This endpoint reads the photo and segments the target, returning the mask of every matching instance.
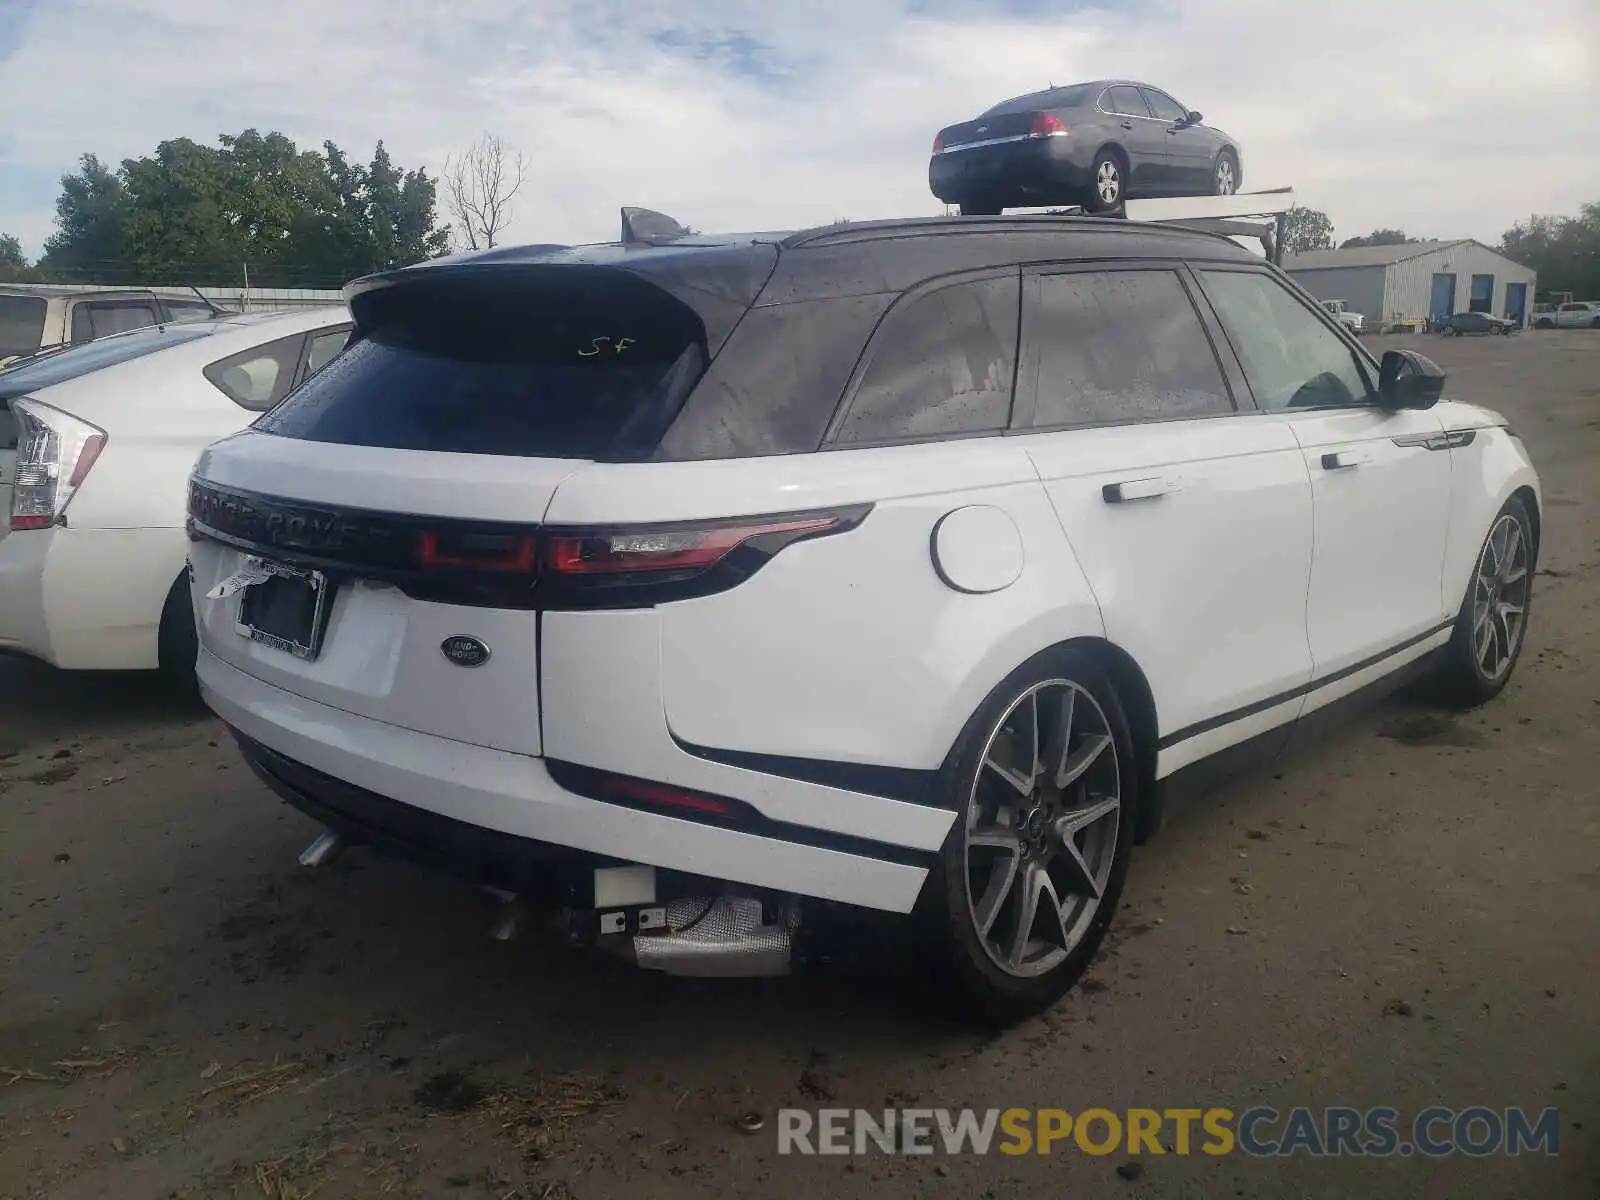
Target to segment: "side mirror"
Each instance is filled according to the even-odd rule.
[[[1185,124],[1190,125],[1199,125],[1203,120],[1203,116],[1200,112],[1191,110],[1186,115],[1185,120]]]
[[[1433,407],[1441,398],[1447,377],[1444,371],[1429,359],[1411,350],[1393,349],[1385,352],[1381,361],[1379,388],[1379,403],[1387,410],[1424,410]]]

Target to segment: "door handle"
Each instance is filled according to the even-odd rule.
[[[1327,470],[1336,470],[1352,468],[1372,461],[1368,455],[1350,451],[1338,451],[1321,455],[1321,466]]]
[[[1162,477],[1150,477],[1107,484],[1102,487],[1102,497],[1104,502],[1110,504],[1118,504],[1141,500],[1158,498],[1176,490],[1172,482]]]

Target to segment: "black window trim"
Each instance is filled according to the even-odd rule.
[[[1231,262],[1190,263],[1189,268],[1198,294],[1213,317],[1238,369],[1242,383],[1255,411],[1270,416],[1306,413],[1378,409],[1377,383],[1381,373],[1381,366],[1368,349],[1357,340],[1346,325],[1332,316],[1319,301],[1294,282],[1291,276],[1265,263]],[[1214,270],[1263,275],[1274,280],[1281,286],[1352,352],[1359,368],[1366,377],[1368,401],[1356,404],[1309,406],[1294,409],[1268,410],[1261,407],[1243,367],[1243,362],[1205,287],[1203,275]]]
[[[819,452],[850,450],[910,445],[1001,436],[1007,433],[1015,414],[1021,365],[1021,322],[1023,309],[1021,268],[1014,264],[960,271],[926,279],[905,290],[882,313],[873,328],[859,357],[846,382],[843,393],[825,429]],[[885,343],[884,329],[897,312],[936,292],[967,283],[1010,277],[1018,280],[1017,343],[1013,351],[1011,394],[1006,423],[989,428],[907,436],[897,438],[841,441],[839,436],[856,402],[858,393],[876,355]]]
[[[1038,306],[1038,280],[1048,275],[1137,271],[1158,271],[1176,276],[1204,332],[1233,408],[1232,412],[1185,416],[1151,417],[1122,420],[1066,422],[1043,425],[1029,424],[1037,408],[1037,356],[1025,338],[1019,348],[1016,388],[1012,409],[1012,422],[1006,433],[1011,436],[1026,436],[1078,430],[1228,419],[1257,413],[1252,394],[1244,389],[1242,371],[1230,370],[1228,354],[1222,354],[1223,332],[1208,304],[1203,304],[1192,281],[1187,275],[1185,261],[1178,259],[1128,259],[1023,263],[1022,311],[1019,327],[1025,331],[1030,310]]]

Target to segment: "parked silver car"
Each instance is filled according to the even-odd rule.
[[[95,291],[22,285],[0,285],[0,364],[60,345],[83,343],[106,335],[159,324],[213,317],[219,310],[197,295],[168,295],[145,289],[110,289]]]

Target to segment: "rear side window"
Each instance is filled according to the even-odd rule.
[[[153,304],[147,301],[133,302],[82,302],[73,308],[71,338],[75,343],[139,329],[156,324],[158,318]]]
[[[1205,417],[1235,412],[1222,372],[1198,314],[1176,272],[1159,270],[1062,273],[1038,276],[1038,297],[1025,325],[1026,342],[1037,369],[1033,428]]]
[[[954,283],[909,299],[890,311],[873,342],[865,373],[834,439],[841,443],[881,442],[1002,431],[1009,421],[1014,384],[1020,290],[1017,274]]]
[[[347,326],[333,331],[314,334],[311,339],[307,360],[307,376],[316,373],[344,348],[349,339],[350,330]]]
[[[1105,106],[1111,113],[1143,117],[1148,117],[1152,114],[1141,97],[1139,89],[1131,86],[1117,86],[1109,89]]]
[[[0,358],[32,354],[39,349],[42,341],[47,310],[47,301],[41,297],[0,295]]]
[[[622,460],[649,457],[706,365],[705,328],[694,311],[662,290],[624,272],[558,268],[542,280],[507,288],[422,282],[363,307],[370,327],[254,427],[283,436],[328,443],[506,456]]]
[[[266,411],[282,400],[292,386],[305,340],[305,334],[295,334],[236,354],[207,365],[203,370],[206,378],[242,407],[252,411]]]

